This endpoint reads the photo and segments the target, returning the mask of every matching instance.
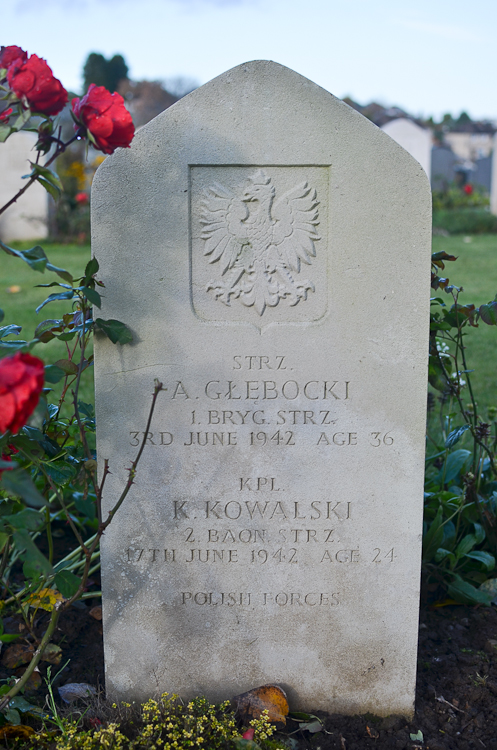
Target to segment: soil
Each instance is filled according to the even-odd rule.
[[[483,748],[497,750],[497,608],[473,608],[461,606],[422,608],[420,618],[416,712],[412,722],[399,717],[378,718],[373,716],[347,717],[316,712],[323,722],[324,730],[313,734],[303,731],[292,735],[296,750],[358,750],[377,749],[470,750]],[[80,603],[64,615],[54,640],[62,647],[61,667],[68,661],[56,683],[83,682],[103,687],[103,661],[102,623],[89,614],[99,602],[95,599],[86,604]],[[14,673],[0,666],[0,679]],[[41,697],[44,691],[41,685],[36,693]],[[12,630],[19,626],[12,622]],[[52,666],[52,674],[59,668]],[[295,730],[295,724],[288,730]]]

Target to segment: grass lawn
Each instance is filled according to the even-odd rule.
[[[463,287],[464,291],[459,299],[462,304],[473,303],[477,306],[493,300],[497,293],[497,235],[473,235],[469,239],[462,236],[440,237],[433,237],[433,252],[444,251],[458,257],[457,261],[447,263],[442,275],[447,276],[454,285]],[[480,322],[479,327],[468,331],[466,355],[469,369],[475,369],[471,376],[475,396],[482,418],[486,419],[486,407],[497,406],[497,328]],[[451,297],[437,292],[436,296],[447,297],[447,305],[451,305]]]
[[[33,270],[20,259],[7,255],[0,251],[2,270],[0,274],[0,308],[6,313],[1,326],[12,324],[23,326],[19,338],[26,340],[33,339],[36,325],[47,319],[59,319],[64,313],[72,311],[71,301],[60,301],[49,303],[37,315],[35,309],[49,294],[64,290],[59,288],[37,288],[36,285],[58,281],[64,282],[56,274],[46,271],[42,274]],[[86,264],[90,258],[90,246],[52,244],[41,242],[51,264],[68,270],[73,276],[82,276]],[[45,344],[37,344],[31,353],[39,357],[47,364],[53,363],[58,359],[67,357],[66,343],[55,339]],[[93,384],[93,368],[89,368],[83,377],[80,393],[81,400],[93,403],[94,399]],[[16,249],[26,249],[37,243],[15,243]],[[58,393],[60,388],[58,383],[53,389]]]
[[[455,285],[465,287],[460,301],[478,305],[492,300],[497,293],[497,235],[473,235],[468,242],[463,236],[433,237],[433,252],[443,250],[458,257],[455,263],[447,263],[445,273]],[[48,272],[41,274],[33,271],[19,259],[2,254],[2,270],[0,284],[0,306],[5,312],[5,319],[2,325],[15,323],[24,327],[21,336],[29,340],[39,322],[48,318],[57,318],[70,309],[70,302],[49,303],[37,316],[34,310],[54,289],[35,288],[36,284],[47,283],[59,278]],[[472,378],[477,401],[483,409],[490,405],[497,405],[497,328],[480,323],[479,328],[469,330],[467,352],[469,367],[475,370]],[[70,271],[74,275],[82,275],[85,265],[90,257],[90,246],[42,244],[51,262]],[[55,340],[35,347],[34,353],[48,363],[66,356],[65,343]],[[82,400],[93,402],[93,372],[91,368],[86,375],[81,394]],[[21,291],[9,294],[8,288],[19,285]],[[18,247],[27,248],[31,244],[24,243]],[[447,303],[452,302],[447,295]]]

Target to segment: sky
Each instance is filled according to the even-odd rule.
[[[294,69],[340,98],[348,95],[363,105],[372,101],[403,108],[414,116],[441,116],[445,111],[457,115],[464,109],[472,118],[497,120],[497,92],[494,84],[497,23],[497,1],[485,0],[357,0],[42,0],[0,0],[0,44],[15,44],[46,59],[55,74],[68,89],[80,93],[82,85],[82,68],[89,52],[99,52],[108,57],[120,52],[125,58],[131,80],[162,80],[182,76],[204,83],[236,65],[255,59],[270,59]]]

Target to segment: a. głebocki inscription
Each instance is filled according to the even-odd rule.
[[[268,174],[260,169],[250,176],[237,195],[218,182],[205,190],[205,197],[202,203],[201,223],[203,227],[204,252],[210,263],[218,263],[221,279],[207,283],[207,291],[213,290],[216,299],[229,307],[232,296],[248,307],[253,307],[261,317],[267,306],[274,307],[283,299],[293,306],[306,299],[308,292],[316,289],[310,280],[295,280],[294,275],[300,273],[302,263],[311,264],[311,258],[316,256],[315,241],[320,239],[316,229],[319,222],[317,193],[306,181],[299,183],[276,199],[276,191]]]

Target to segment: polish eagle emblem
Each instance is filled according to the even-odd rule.
[[[271,178],[260,168],[241,185],[240,196],[217,182],[206,189],[201,204],[201,239],[205,242],[203,252],[210,264],[219,263],[222,278],[208,282],[206,290],[214,293],[216,299],[230,307],[232,299],[237,299],[247,307],[253,307],[261,317],[266,308],[276,306],[281,299],[293,306],[306,299],[309,292],[315,291],[312,281],[296,279],[303,263],[310,265],[316,254],[315,242],[320,239],[315,227],[319,224],[317,192],[304,180],[275,200],[276,191]]]

